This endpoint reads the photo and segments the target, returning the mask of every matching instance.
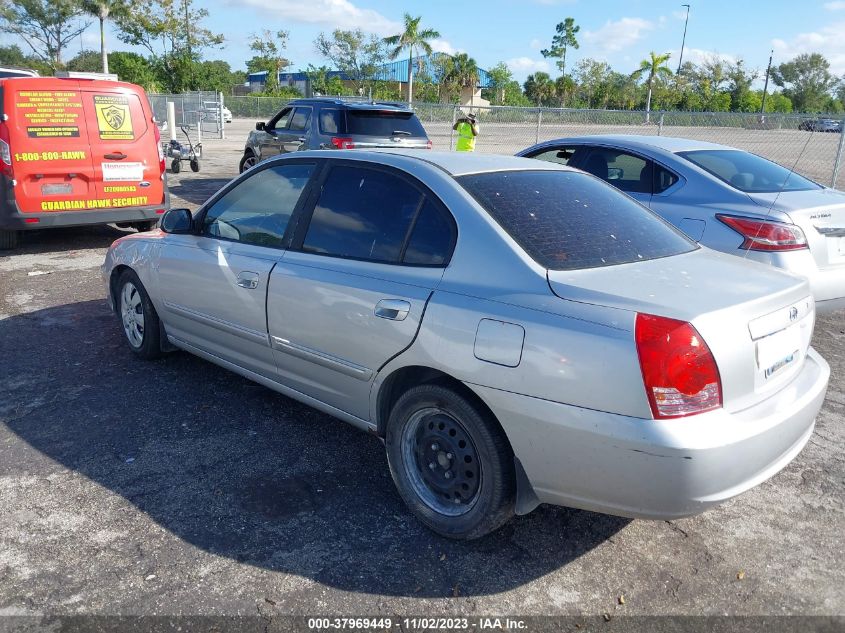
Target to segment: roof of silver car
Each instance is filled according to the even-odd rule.
[[[674,153],[678,152],[705,149],[735,149],[724,145],[703,141],[674,137],[650,135],[616,134],[606,135],[589,135],[574,137],[568,137],[559,140],[585,142],[602,142],[622,147],[641,148],[656,148]]]
[[[366,152],[372,154],[381,154],[388,153],[426,162],[440,168],[454,176],[493,171],[513,170],[562,169],[561,165],[512,156],[495,154],[478,154],[470,152],[459,152],[388,149],[380,149]],[[355,154],[359,153],[366,150],[355,150]]]

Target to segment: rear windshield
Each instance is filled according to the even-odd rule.
[[[613,187],[589,175],[570,171],[516,171],[512,172],[495,172],[458,177],[458,181],[538,264],[552,270],[569,270],[601,267],[660,258],[691,251],[697,248],[695,244],[650,211]]]
[[[754,154],[738,150],[698,150],[694,151],[679,152],[680,156],[700,167],[734,188],[747,193],[757,193],[821,189],[821,186],[775,163]]]
[[[415,114],[408,112],[403,112],[372,110],[362,110],[348,109],[347,114],[347,133],[355,135],[361,135],[383,137],[401,136],[426,137],[424,129]]]

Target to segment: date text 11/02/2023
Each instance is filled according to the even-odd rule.
[[[316,631],[322,630],[389,631],[396,629],[403,631],[448,631],[471,630],[487,630],[518,631],[527,629],[527,623],[524,619],[505,617],[414,617],[396,618],[376,617],[372,618],[358,617],[341,617],[325,618],[308,618],[307,625],[309,630]]]

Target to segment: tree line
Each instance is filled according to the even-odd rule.
[[[245,62],[246,71],[233,69],[225,60],[209,59],[223,44],[225,38],[202,25],[209,12],[194,6],[194,0],[150,0],[142,4],[136,0],[6,0],[0,3],[0,28],[18,36],[22,44],[0,46],[0,64],[33,68],[48,76],[58,70],[109,71],[152,92],[218,91],[228,94],[246,79],[247,73],[268,72],[262,94],[284,97],[302,96],[294,88],[278,85],[278,73],[293,67],[285,54],[290,32],[266,29],[249,37],[252,57]],[[540,52],[554,62],[558,73],[535,72],[520,84],[504,61],[487,70],[488,84],[480,95],[496,105],[616,109],[758,112],[845,112],[845,80],[832,73],[829,61],[819,53],[803,54],[772,67],[768,94],[758,88],[763,72],[733,58],[713,56],[699,63],[686,62],[673,72],[668,54],[651,53],[631,74],[617,71],[605,62],[589,58],[572,60],[572,52],[579,49],[578,34],[580,27],[569,17],[555,26],[549,47]],[[327,64],[303,68],[315,93],[330,95],[348,93],[350,88],[329,70],[341,70],[354,91],[381,99],[403,99],[396,81],[386,81],[382,69],[389,60],[408,59],[408,77],[404,77],[416,101],[458,103],[464,90],[478,86],[481,72],[476,61],[466,53],[451,55],[434,53],[431,42],[441,36],[435,29],[421,25],[421,18],[404,14],[402,31],[384,39],[358,30],[339,29],[318,35],[313,46]],[[99,23],[100,51],[80,50],[71,56],[70,47],[92,23]],[[118,51],[107,54],[106,22],[113,23],[119,40],[145,52]]]

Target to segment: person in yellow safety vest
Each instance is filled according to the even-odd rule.
[[[458,138],[456,148],[457,151],[465,151],[470,152],[474,151],[476,139],[479,133],[479,127],[474,113],[471,113],[458,119],[452,129],[458,132]]]

